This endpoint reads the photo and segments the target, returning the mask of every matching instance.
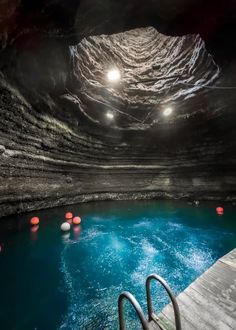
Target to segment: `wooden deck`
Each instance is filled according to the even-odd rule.
[[[181,315],[182,330],[236,330],[236,249],[235,249],[220,259],[210,268],[177,297]],[[174,322],[173,310],[171,305],[167,305],[162,311],[159,316],[163,328],[170,330],[175,329]]]

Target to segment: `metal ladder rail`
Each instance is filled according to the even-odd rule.
[[[148,322],[146,318],[140,305],[136,299],[130,292],[125,291],[120,294],[118,301],[119,322],[119,329],[121,330],[125,330],[125,326],[124,309],[124,300],[127,299],[131,304],[134,308],[139,318],[141,323],[144,330],[149,330]]]
[[[156,274],[152,274],[147,277],[146,282],[146,292],[147,300],[148,314],[149,322],[152,321],[156,322],[157,318],[158,319],[156,315],[153,311],[153,307],[151,295],[151,280],[155,280],[160,283],[164,287],[168,294],[173,306],[175,320],[175,324],[176,330],[180,330],[182,329],[181,324],[179,307],[176,299],[169,286],[165,280],[161,277]]]

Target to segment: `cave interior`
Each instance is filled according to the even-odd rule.
[[[1,90],[0,99],[0,216],[57,206],[96,200],[112,200],[158,198],[194,200],[216,200],[234,202],[236,198],[235,152],[236,56],[236,43],[234,35],[236,24],[236,5],[234,1],[215,0],[129,1],[101,0],[57,0],[51,1],[5,0],[0,3],[0,86]]]

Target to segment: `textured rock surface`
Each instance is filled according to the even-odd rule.
[[[119,35],[90,37],[76,45],[70,45],[71,25],[82,26],[77,38],[106,31],[104,24],[85,25],[83,13],[91,17],[85,2],[80,1],[83,11],[77,13],[75,21],[67,20],[56,22],[49,17],[47,23],[41,21],[42,16],[32,20],[33,26],[21,27],[23,37],[17,36],[4,19],[5,45],[1,54],[0,105],[0,215],[77,202],[102,199],[169,198],[236,200],[235,160],[235,90],[211,89],[216,86],[235,84],[233,75],[226,71],[222,71],[205,49],[204,43],[198,35],[190,35],[179,37],[166,37],[152,28],[133,30]],[[109,87],[105,79],[107,67],[116,65],[122,71],[122,81],[120,85]],[[161,113],[165,106],[172,106],[175,114],[167,119]],[[115,114],[115,121],[109,121],[106,117],[107,110]],[[124,30],[117,24],[113,24],[116,30]],[[15,2],[18,11],[20,1]],[[10,9],[7,17],[13,17]],[[17,20],[15,29],[20,26]],[[38,35],[31,34],[34,29]],[[45,32],[48,38],[42,37]],[[91,7],[93,12],[98,9]],[[57,39],[63,36],[63,41]]]
[[[83,100],[82,109],[89,119],[99,123],[104,119],[104,107],[113,112],[116,118],[116,126],[124,127],[137,125],[141,129],[162,120],[162,112],[166,107],[173,106],[176,114],[171,119],[175,120],[186,114],[191,115],[197,110],[195,105],[200,96],[204,98],[205,89],[200,86],[210,85],[219,77],[219,68],[206,50],[203,40],[198,35],[191,35],[180,37],[169,37],[159,33],[153,28],[131,30],[131,31],[110,36],[92,37],[85,39],[77,46],[70,47],[73,61],[73,76],[72,85],[76,95],[75,100],[79,96]],[[114,86],[108,82],[106,76],[108,71],[114,67],[119,69],[122,75],[120,83]]]

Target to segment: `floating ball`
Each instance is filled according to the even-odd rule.
[[[224,211],[223,207],[217,207],[216,210],[217,214],[221,215],[225,212]]]
[[[30,220],[30,224],[33,225],[38,225],[39,223],[39,218],[37,217],[32,217]]]
[[[68,222],[64,222],[63,224],[62,222],[61,229],[63,232],[66,232],[70,230],[70,224]]]
[[[67,212],[65,215],[65,218],[68,219],[72,219],[73,218],[73,214],[71,212]]]
[[[81,223],[81,218],[77,216],[73,218],[73,224],[78,225]]]

